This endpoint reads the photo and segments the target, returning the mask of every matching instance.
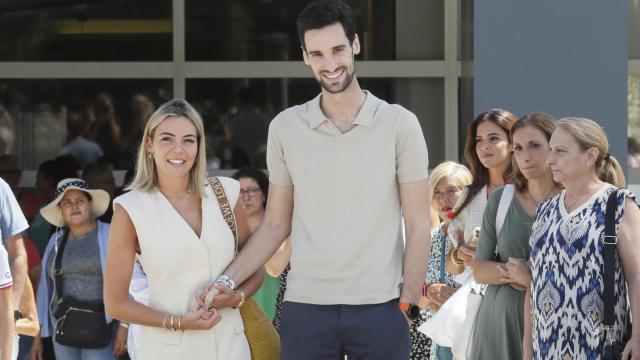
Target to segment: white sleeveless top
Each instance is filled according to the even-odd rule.
[[[484,211],[487,205],[487,187],[486,185],[480,189],[480,190],[454,220],[450,226],[451,229],[456,226],[462,226],[464,233],[464,241],[469,242],[473,240],[475,228],[482,226]],[[455,281],[460,284],[464,284],[470,280],[473,275],[473,269],[466,267],[462,273],[454,276]],[[468,188],[465,188],[464,192],[460,197],[454,208],[458,207],[461,205],[468,195]]]
[[[127,211],[135,227],[141,251],[139,258],[148,279],[148,306],[159,311],[176,315],[188,313],[195,309],[195,296],[200,289],[218,277],[234,258],[235,246],[233,235],[223,218],[217,200],[208,184],[206,190],[207,197],[202,199],[202,222],[201,237],[196,236],[192,229],[161,192],[156,189],[150,192],[132,191],[116,198],[113,204],[119,204]],[[209,330],[172,331],[160,328],[145,326],[141,328],[137,354],[137,359],[207,359],[211,360],[238,359],[251,359],[241,316],[237,309],[221,309],[222,320]],[[235,207],[239,194],[239,183],[234,179],[220,178],[231,206]]]

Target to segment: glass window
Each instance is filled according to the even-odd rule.
[[[190,61],[263,61],[298,60],[302,58],[296,27],[297,16],[307,2],[296,0],[186,0],[186,59]],[[347,0],[353,10],[357,23],[357,31],[364,51],[357,58],[364,60],[389,60],[398,59],[413,60],[444,59],[444,45],[443,0]],[[396,22],[396,18],[403,19],[402,23]]]
[[[172,57],[172,10],[171,0],[92,1],[60,1],[2,0],[0,6],[0,61],[170,61]]]
[[[266,168],[265,158],[268,124],[276,114],[288,107],[306,102],[319,94],[320,88],[314,79],[304,78],[291,79],[188,79],[187,84],[187,98],[203,116],[207,137],[209,169],[213,170],[218,169],[235,169],[247,166]],[[358,78],[360,85],[378,97],[387,101],[403,105],[419,117],[430,152],[430,162],[434,165],[444,160],[444,79],[420,78],[416,79]]]
[[[171,98],[171,80],[49,80],[45,79],[31,80],[0,80],[0,144],[4,153],[15,153],[23,170],[33,170],[44,161],[66,153],[75,155],[78,169],[102,155],[107,156],[114,164],[117,169],[127,169],[133,165],[133,157],[140,141],[142,130],[149,116],[163,99]],[[76,153],[75,148],[81,149]]]

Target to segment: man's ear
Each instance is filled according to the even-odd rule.
[[[302,46],[301,48],[304,62],[306,65],[310,65],[310,64],[307,52]]]
[[[354,55],[358,55],[359,54],[361,49],[360,44],[359,38],[357,34],[355,34],[354,40],[352,44],[353,52]]]

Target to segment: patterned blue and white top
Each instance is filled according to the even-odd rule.
[[[548,200],[539,207],[530,240],[532,271],[532,302],[533,350],[535,359],[601,359],[604,342],[604,332],[601,328],[603,316],[603,270],[602,241],[604,234],[604,215],[609,194],[615,189],[612,185],[606,184],[582,205],[568,214],[564,204],[565,191]],[[626,286],[622,267],[619,260],[615,267],[615,338],[620,341],[627,336],[629,317]],[[625,197],[635,198],[629,190],[622,189],[618,194],[615,218],[617,232],[624,210]]]

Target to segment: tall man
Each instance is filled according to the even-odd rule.
[[[339,359],[341,352],[355,359],[408,359],[410,345],[407,318],[416,312],[427,265],[430,223],[427,196],[427,149],[419,122],[413,114],[399,105],[391,105],[360,88],[355,72],[354,56],[361,51],[351,9],[341,0],[312,1],[300,14],[297,23],[304,61],[311,69],[322,90],[319,95],[305,104],[286,109],[273,120],[269,128],[267,160],[270,178],[270,188],[264,220],[237,258],[217,281],[216,288],[227,294],[266,261],[291,231],[292,256],[281,326],[282,359]],[[406,241],[403,245],[401,214],[405,217]]]

